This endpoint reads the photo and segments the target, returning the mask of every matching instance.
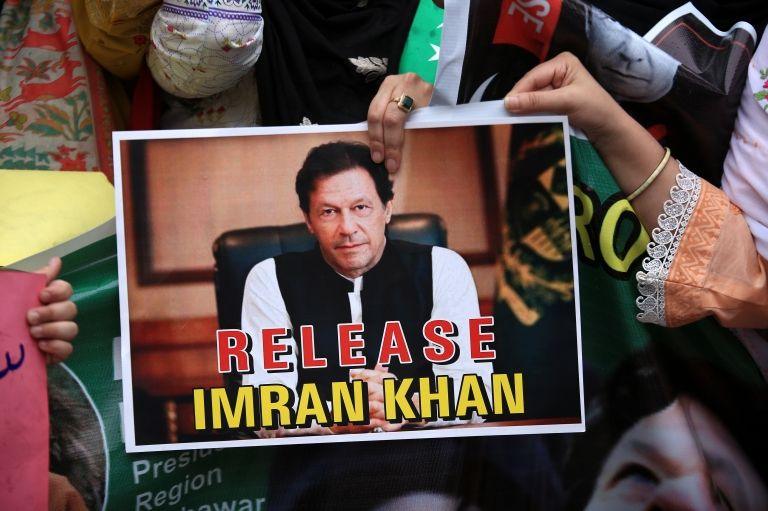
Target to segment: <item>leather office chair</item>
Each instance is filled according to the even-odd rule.
[[[304,251],[312,248],[315,243],[314,237],[307,230],[304,223],[282,226],[249,228],[225,232],[217,238],[213,245],[213,254],[215,259],[214,278],[219,324],[219,329],[240,329],[242,301],[246,277],[253,266],[264,260],[286,252]],[[445,247],[447,243],[447,234],[443,220],[435,214],[403,214],[393,216],[388,227],[389,238],[424,244]]]

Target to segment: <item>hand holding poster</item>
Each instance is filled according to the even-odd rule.
[[[0,486],[0,502],[9,509],[48,509],[48,412],[45,367],[45,360],[36,343],[30,336],[26,318],[27,310],[38,305],[38,293],[45,283],[45,275],[11,271],[0,271],[0,432],[0,479],[4,481]]]
[[[746,72],[758,38],[754,28],[746,22],[735,23],[727,32],[717,30],[689,1],[662,18],[645,37],[632,32],[590,3],[582,0],[483,0],[461,1],[447,0],[443,44],[432,104],[443,105],[468,103],[502,98],[522,76],[537,64],[566,51],[576,55],[595,78],[633,117],[699,175],[715,183],[719,182]]]
[[[765,419],[765,379],[756,363],[731,332],[709,319],[680,328],[658,328],[635,321],[636,273],[649,258],[645,248],[650,240],[627,198],[629,192],[618,187],[601,156],[589,142],[576,136],[571,139],[576,177],[576,195],[584,344],[584,370],[587,381],[587,434],[569,436],[560,479],[564,504],[552,504],[552,509],[623,509],[631,505],[761,509],[766,507],[764,439],[755,434]],[[599,80],[651,134],[704,177],[718,182],[735,112],[735,103],[754,42],[754,31],[747,24],[737,23],[726,33],[716,30],[690,3],[669,14],[643,40],[581,0],[538,2],[446,1],[446,21],[437,89],[444,85],[442,104],[502,97],[537,60],[547,57],[509,41],[490,40],[495,27],[510,27],[525,17],[515,5],[525,5],[557,27],[543,32],[552,35],[549,58],[564,50],[576,54]],[[529,304],[524,300],[509,300],[501,292],[496,323],[504,324],[504,308],[509,330],[518,335],[546,332],[556,301]],[[677,480],[701,481],[712,489],[708,492],[692,486],[671,496],[673,484],[661,465],[687,466],[687,474]],[[499,289],[516,288],[529,270],[514,259],[505,257],[506,273]],[[540,146],[545,133],[516,133],[512,145],[530,153],[530,146]],[[519,202],[531,203],[530,193],[510,181],[508,209],[515,212]],[[714,466],[729,462],[745,484],[734,488]],[[513,249],[521,239],[515,215],[510,214],[505,235]],[[729,266],[749,252],[740,250],[725,235]],[[542,508],[551,503],[551,492],[540,493],[531,508]],[[687,312],[697,310],[693,300],[679,300],[679,307]],[[693,240],[706,230],[688,223]],[[560,19],[543,17],[558,4]],[[634,17],[635,11],[624,11],[625,18]],[[675,303],[670,292],[666,304]],[[654,477],[636,477],[640,472]],[[703,463],[687,464],[695,458]]]
[[[498,355],[537,340],[495,336],[491,307],[492,288],[478,285],[479,268],[494,261],[498,243],[498,195],[488,191],[509,158],[504,145],[493,147],[520,124],[533,123],[552,126],[555,138],[567,140],[565,119],[549,117],[518,119],[503,117],[437,123],[413,122],[405,170],[392,179],[383,165],[373,163],[360,126],[317,127],[173,133],[120,133],[120,173],[117,190],[124,222],[118,232],[121,251],[121,300],[128,314],[123,317],[123,361],[127,452],[204,447],[581,431],[583,427],[576,301],[558,316],[558,361],[567,392],[548,397],[538,376],[526,386],[526,373],[547,373],[547,368],[512,362],[496,365]],[[209,376],[189,383],[184,393],[191,406],[186,443],[137,438],[135,434],[150,419],[143,416],[142,395],[150,387],[133,345],[153,336],[152,323],[140,320],[167,306],[154,298],[153,285],[164,285],[173,280],[207,281],[215,278],[219,326],[205,333],[208,358],[199,362]],[[573,282],[573,215],[568,200],[562,204],[564,256],[569,281]],[[571,185],[567,153],[561,144],[556,164],[562,172],[549,173],[550,185],[566,191]],[[213,272],[203,266],[211,243],[217,262]],[[446,249],[446,225],[459,242]],[[185,174],[170,181],[162,177],[184,166]],[[209,204],[200,213],[190,211],[184,203]],[[160,385],[171,385],[173,374],[157,377]],[[200,233],[198,219],[208,225]],[[184,301],[193,310],[199,303]]]

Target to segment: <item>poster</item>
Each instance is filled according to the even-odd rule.
[[[27,310],[40,305],[38,294],[45,285],[45,275],[16,271],[0,270],[0,411],[0,430],[3,434],[0,438],[0,479],[3,483],[0,487],[0,501],[15,508],[44,508],[48,506],[48,495],[38,491],[39,486],[47,485],[48,429],[48,416],[44,358],[30,334],[25,319]]]
[[[52,470],[69,475],[83,495],[89,495],[89,509],[264,509],[300,509],[381,508],[583,509],[597,497],[598,481],[639,482],[634,495],[649,496],[672,478],[648,479],[648,464],[611,472],[625,461],[627,438],[656,444],[656,453],[679,455],[673,459],[703,461],[703,490],[693,492],[692,498],[712,497],[716,506],[735,509],[765,509],[766,379],[743,346],[743,338],[709,320],[672,331],[635,322],[636,287],[633,276],[640,266],[647,237],[594,149],[583,138],[571,137],[575,179],[576,239],[584,335],[584,383],[587,430],[585,434],[500,436],[344,444],[126,454],[122,429],[123,409],[116,253],[114,236],[65,261],[65,277],[75,285],[82,331],[75,354],[51,376],[51,386],[73,395],[81,405],[57,408],[57,418],[68,408],[88,417],[86,456],[93,464],[52,461]],[[570,191],[551,186],[548,163],[553,148],[566,141],[552,136],[550,128],[531,125],[508,140],[493,140],[510,158],[509,169],[525,168],[523,179],[498,177],[503,223],[497,226],[504,235],[497,248],[514,257],[498,269],[499,296],[480,306],[510,333],[558,342],[557,335],[547,335],[559,311],[572,306],[573,294],[562,271],[559,203]],[[197,344],[198,329],[215,330],[218,324],[206,318],[216,306],[211,271],[184,260],[180,271],[167,264],[167,254],[156,254],[156,271],[137,278],[157,296],[145,309],[165,307],[175,324],[145,316],[136,327],[156,326],[151,346],[140,345],[140,358],[155,361],[147,372],[155,428],[142,429],[145,440],[188,441],[190,432],[175,419],[189,413],[191,402],[178,399],[191,388],[184,381],[197,356],[208,364],[215,352]],[[703,141],[674,143],[717,153],[734,111],[721,116],[726,122],[704,121],[672,103],[673,120],[713,127]],[[723,50],[734,74],[713,73],[731,94],[739,94],[741,45],[734,44]],[[711,47],[734,41],[749,47],[748,27],[720,34],[697,31]],[[690,91],[703,105],[689,111],[699,113],[728,101],[710,92],[720,86],[716,81]],[[688,9],[680,21],[677,13],[659,27],[708,27]],[[156,386],[154,377],[173,370],[177,388]],[[184,295],[207,295],[207,307],[189,307]],[[540,343],[509,358],[544,356]],[[561,45],[574,52],[584,47],[577,36]],[[562,382],[549,370],[538,376],[556,386]],[[491,63],[493,55],[484,49],[474,62]],[[719,162],[700,157],[716,177]],[[207,202],[193,201],[186,210],[205,210]],[[184,363],[167,364],[179,352],[185,352]],[[524,208],[536,214],[521,217],[508,213]],[[734,471],[711,471],[725,460]],[[752,334],[751,345],[765,346],[764,339]],[[478,290],[489,281],[487,272],[477,280]],[[162,231],[167,238],[175,232],[171,222]],[[170,298],[171,289],[178,286],[184,293]],[[677,133],[674,128],[655,131],[660,135]],[[443,62],[449,59],[448,47],[443,45]],[[509,84],[496,87],[502,95]],[[509,66],[517,57],[503,60]]]
[[[546,447],[531,467],[501,462],[492,465],[508,470],[502,480],[516,489],[504,495],[517,506],[541,509],[624,509],[635,505],[761,509],[768,504],[764,441],[757,432],[768,419],[768,389],[756,347],[757,334],[729,331],[710,317],[679,328],[666,328],[639,322],[637,271],[642,270],[650,238],[595,148],[575,129],[570,144],[574,164],[577,231],[587,425],[585,434],[538,438]],[[690,169],[714,184],[719,182],[749,58],[754,48],[755,30],[742,22],[720,31],[689,3],[670,12],[644,37],[630,31],[588,3],[575,0],[537,2],[478,0],[470,2],[447,1],[442,56],[436,83],[439,104],[471,103],[502,98],[530,67],[565,50],[576,54],[623,107]],[[556,266],[549,265],[541,300],[513,300],[499,292],[494,315],[508,332],[546,337],[551,315],[570,300],[568,294],[551,292],[558,280]],[[513,132],[510,149],[514,169],[523,166],[536,175],[537,153],[552,144],[545,129]],[[506,211],[542,202],[512,180],[508,181]],[[499,289],[517,289],[528,268],[517,260],[507,260]],[[528,230],[510,213],[503,245],[516,253]],[[686,486],[657,463],[678,467],[694,485]],[[737,485],[715,466],[730,463],[744,484]],[[637,81],[610,75],[633,63]],[[643,444],[656,462],[630,446]],[[479,502],[497,507],[499,500],[479,498]],[[656,76],[656,87],[638,84]],[[633,90],[647,95],[632,97]],[[539,481],[538,489],[526,490]]]
[[[130,510],[164,510],[207,511],[230,509],[264,511],[267,505],[267,478],[273,454],[270,450],[234,450],[206,449],[150,454],[126,454],[122,426],[123,401],[121,385],[119,311],[117,287],[117,258],[114,220],[105,224],[45,253],[16,263],[14,267],[29,269],[38,267],[53,255],[62,256],[63,266],[61,277],[74,287],[73,300],[78,307],[78,324],[80,329],[72,356],[65,362],[48,366],[48,392],[50,416],[50,473],[67,479],[83,499],[89,511]],[[156,429],[167,436],[171,427],[173,395],[153,395],[152,401],[159,418]]]
[[[560,190],[558,246],[535,246],[559,259],[563,278],[572,289],[576,271],[572,244],[575,226],[571,201],[567,125],[562,117],[511,118],[495,103],[482,119],[430,122],[427,114],[410,123],[408,171],[390,178],[383,166],[372,163],[361,126],[122,133],[115,135],[120,177],[117,182],[123,376],[125,436],[128,453],[201,447],[253,446],[568,432],[583,431],[578,313],[575,299],[557,315],[553,328],[559,342],[541,347],[539,360],[516,360],[507,353],[538,342],[537,337],[497,337],[490,308],[493,289],[479,280],[477,265],[493,266],[498,238],[498,198],[494,184],[507,159],[505,148],[493,145],[531,124],[548,127],[561,143],[542,182],[545,187]],[[157,285],[214,281],[217,310],[217,324],[198,322],[199,353],[187,353],[200,365],[197,379],[174,373],[172,365],[156,372],[141,351],[155,343],[184,343],[191,324],[183,319],[167,327],[146,319],[161,311],[199,308],[202,304],[185,298],[183,286],[161,295]],[[186,388],[186,438],[170,442],[153,435],[144,395],[153,385]],[[556,391],[547,384],[555,373],[561,386]],[[161,332],[175,329],[180,335],[172,340]]]

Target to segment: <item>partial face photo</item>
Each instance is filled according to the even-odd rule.
[[[592,8],[588,13],[586,30],[589,43],[587,65],[599,83],[617,99],[645,103],[656,101],[665,95],[671,90],[679,63],[675,59],[620,24],[598,9]]]
[[[724,510],[758,511],[768,509],[768,490],[741,448],[719,419],[697,401],[683,396],[664,409],[642,419],[626,432],[612,450],[598,478],[594,492],[587,507],[587,511],[667,509]],[[692,437],[692,429],[699,438]]]
[[[390,219],[392,205],[391,201],[384,204],[379,196],[373,179],[367,170],[356,167],[317,180],[310,195],[309,210],[306,214],[306,222],[309,230],[316,238],[322,254],[327,263],[337,272],[349,278],[354,278],[364,273],[378,262],[383,252],[385,244],[385,228]]]

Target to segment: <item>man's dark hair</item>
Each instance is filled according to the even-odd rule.
[[[374,181],[379,198],[384,205],[394,197],[393,184],[383,163],[375,163],[370,156],[370,148],[365,144],[359,142],[337,141],[324,144],[311,149],[296,177],[295,188],[298,196],[301,209],[307,214],[309,210],[309,197],[319,179],[332,176],[346,170],[358,167],[365,169]]]
[[[48,399],[50,422],[50,442],[49,463],[50,471],[66,477],[83,498],[89,510],[101,509],[104,504],[107,480],[105,443],[97,414],[84,391],[71,374],[60,365],[55,365],[48,368]]]

